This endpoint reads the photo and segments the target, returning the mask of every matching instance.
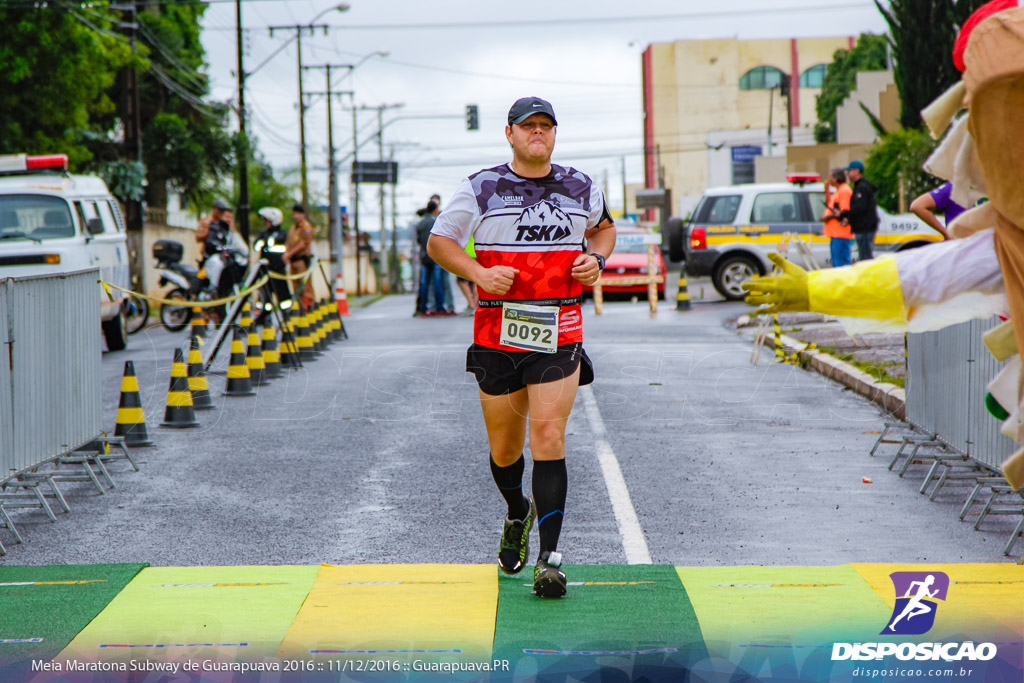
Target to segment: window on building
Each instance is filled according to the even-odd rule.
[[[750,70],[741,77],[740,82],[740,90],[770,89],[781,84],[783,73],[780,69],[770,66],[759,66]]]
[[[759,194],[754,201],[751,218],[751,223],[792,223],[801,221],[801,212],[797,194],[790,192],[772,193]]]
[[[754,183],[755,179],[755,165],[753,161],[748,162],[742,161],[733,161],[732,166],[732,184]]]
[[[819,64],[809,68],[802,73],[799,79],[799,85],[802,87],[817,88],[821,88],[828,68],[826,64]]]

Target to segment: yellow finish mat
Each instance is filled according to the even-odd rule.
[[[148,658],[170,661],[213,659],[219,661],[240,661],[260,659],[274,655],[319,572],[316,566],[238,566],[234,567],[152,567],[143,569],[67,647],[57,658],[87,661],[109,661]]]
[[[318,657],[358,659],[402,658],[435,659],[446,661],[487,661],[491,656],[498,595],[497,568],[493,565],[362,565],[342,566],[322,565],[314,586],[282,644],[279,656],[283,659]]]
[[[939,602],[934,624],[927,637],[931,640],[954,639],[964,634],[971,634],[973,639],[984,638],[1003,642],[1020,641],[1024,634],[1024,567],[1014,564],[857,564],[853,565],[891,610],[895,603],[896,596],[890,574],[894,572],[944,572],[950,581],[946,600]]]
[[[812,647],[828,642],[873,638],[885,624],[891,610],[850,564],[830,567],[676,567],[695,611],[710,652],[739,647],[781,646]]]

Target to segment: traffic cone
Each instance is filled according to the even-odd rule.
[[[188,360],[188,383],[192,396],[194,410],[209,410],[215,408],[209,390],[208,380],[203,367],[203,360],[200,348],[200,338],[194,334],[191,342]]]
[[[305,361],[313,360],[318,356],[313,346],[308,325],[308,316],[303,312],[298,315],[296,344],[298,349],[300,360]]]
[[[124,436],[126,446],[133,447],[143,447],[154,446],[153,442],[149,439],[139,391],[138,382],[132,361],[125,361],[119,404],[116,416],[115,436]]]
[[[314,342],[316,350],[323,352],[328,348],[328,341],[326,337],[325,320],[324,309],[322,301],[314,307],[314,317],[315,323]]]
[[[685,263],[681,267],[678,289],[676,311],[686,311],[691,309],[691,304],[688,292],[685,274]]]
[[[264,364],[264,377],[268,379],[275,379],[282,376],[280,357],[276,335],[276,332],[272,324],[263,326],[262,333],[262,342],[261,347]]]
[[[191,334],[193,338],[205,339],[207,335],[207,321],[205,313],[202,307],[194,306],[192,310],[191,329]]]
[[[335,286],[334,290],[337,310],[339,315],[344,316],[350,315],[347,298],[344,286],[344,280],[342,274],[338,273],[335,279]]]
[[[252,386],[248,368],[246,362],[244,335],[240,327],[236,327],[233,334],[226,388],[223,395],[232,396],[248,396],[255,395]]]
[[[282,332],[280,348],[280,365],[283,367],[298,367],[298,350],[293,329],[291,322],[291,313],[287,310],[282,310]]]
[[[320,322],[320,338],[325,351],[332,343],[333,339],[331,332],[331,328],[328,304],[326,299],[321,299],[318,309],[318,314]]]
[[[337,322],[337,314],[336,307],[332,306],[332,300],[328,298],[324,300],[325,319],[327,327],[327,337],[330,342],[340,341],[340,328]]]
[[[238,324],[247,335],[253,322],[251,315],[251,308],[250,303],[247,299],[243,307]]]
[[[264,376],[265,366],[262,353],[260,336],[256,329],[256,325],[251,325],[248,329],[247,340],[246,363],[250,376],[251,386],[262,386],[269,383]]]
[[[183,352],[179,347],[175,350],[164,420],[160,426],[178,428],[188,428],[201,426],[195,416],[192,395],[189,389],[188,375]]]

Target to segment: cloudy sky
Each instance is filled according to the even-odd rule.
[[[246,98],[260,149],[280,174],[298,167],[297,59],[293,31],[269,33],[268,26],[306,24],[327,9],[318,21],[331,27],[303,40],[303,61],[306,65],[363,63],[333,87],[354,91],[354,99],[345,95],[334,102],[334,134],[343,168],[351,162],[353,127],[351,107],[403,106],[384,111],[384,154],[399,161],[398,216],[402,225],[433,191],[447,198],[466,174],[511,158],[503,133],[508,107],[518,96],[537,95],[553,102],[559,124],[554,161],[580,168],[608,187],[610,206],[621,207],[623,159],[628,183],[642,182],[642,123],[640,54],[649,43],[689,39],[736,37],[742,39],[808,37],[885,32],[886,24],[871,0],[718,0],[637,0],[631,3],[591,0],[514,3],[459,0],[350,0],[348,12],[332,10],[337,0],[243,0],[242,23],[245,28],[245,68],[249,72],[284,44],[288,45],[247,80]],[[205,15],[203,36],[215,98],[224,102],[235,96],[235,3],[231,0],[214,0]],[[311,188],[326,188],[327,115],[325,102],[318,98],[307,111],[306,126]],[[377,110],[358,110],[360,159],[377,159]],[[362,186],[360,227],[371,230],[379,224],[377,188]],[[479,105],[480,131],[467,131],[464,118],[466,104]],[[325,90],[323,71],[305,71],[304,88],[309,91]],[[347,177],[342,187],[342,203],[351,205]],[[390,54],[366,58],[381,50]]]

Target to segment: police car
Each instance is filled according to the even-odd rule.
[[[0,156],[0,278],[60,274],[98,267],[101,280],[125,288],[129,287],[129,270],[125,220],[119,204],[99,177],[84,175],[72,175],[67,172],[68,160],[66,155],[33,156],[21,155]],[[112,351],[122,350],[127,343],[126,294],[112,289],[113,302],[98,284],[95,295],[101,300],[101,325],[108,349]]]
[[[823,233],[823,224],[818,218],[824,213],[825,191],[818,174],[794,174],[786,177],[789,182],[747,184],[707,189],[688,222],[671,219],[667,228],[670,259],[676,261],[685,260],[686,273],[691,276],[710,276],[717,291],[726,299],[737,300],[747,295],[740,285],[754,276],[770,272],[772,265],[766,254],[780,250],[781,243],[789,241],[788,258],[804,265],[796,240],[801,241],[819,267],[831,266],[829,240]],[[875,240],[876,253],[916,248],[943,238],[913,214],[891,215],[879,209],[879,227]]]

